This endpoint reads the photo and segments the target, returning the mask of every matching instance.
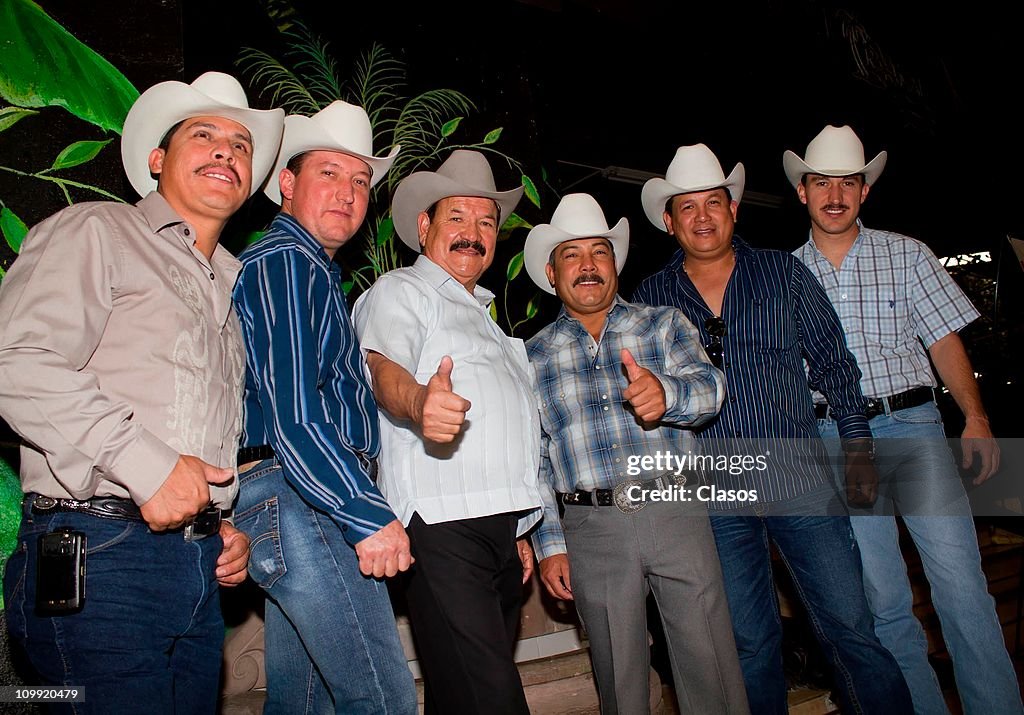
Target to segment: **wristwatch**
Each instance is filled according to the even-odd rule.
[[[864,454],[869,461],[874,462],[876,457],[876,450],[873,438],[856,438],[852,439],[842,439],[842,447],[845,454]]]

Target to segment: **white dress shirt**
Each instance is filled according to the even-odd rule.
[[[522,340],[507,337],[489,316],[488,307],[495,295],[477,285],[473,294],[427,257],[421,255],[413,266],[394,270],[383,276],[356,302],[353,317],[362,350],[378,352],[407,370],[421,384],[427,383],[446,354],[453,359],[452,390],[472,403],[461,432],[452,443],[440,445],[424,440],[416,424],[381,412],[381,449],[379,480],[381,491],[404,524],[408,525],[415,511],[427,524],[522,511],[517,534],[525,533],[541,516],[541,500],[537,485],[540,428],[533,373]]]

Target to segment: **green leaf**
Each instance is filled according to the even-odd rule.
[[[0,5],[0,25],[3,29],[3,60],[0,64],[0,95],[10,103],[22,107],[60,106],[82,119],[104,129],[120,133],[126,114],[139,95],[134,86],[109,62],[73,36],[30,0],[1,0]]]
[[[548,173],[545,167],[543,165],[541,168],[541,172],[542,180],[544,183],[548,183],[549,178]]]
[[[347,296],[350,292],[354,285],[354,280],[347,280],[342,282],[342,287],[343,293]]]
[[[532,229],[533,225],[515,213],[511,213],[503,224],[499,232],[498,240],[503,241],[507,239],[515,229],[522,228]]]
[[[506,277],[509,282],[515,279],[522,270],[524,261],[524,255],[523,251],[521,251],[513,256],[507,265]]]
[[[28,231],[27,227],[23,221],[6,206],[0,209],[0,231],[2,231],[10,247],[15,253],[19,253],[24,238]]]
[[[541,207],[540,199],[538,191],[534,183],[527,175],[523,174],[521,178],[522,185],[525,187],[525,194],[530,201],[537,207]]]
[[[252,231],[247,234],[245,238],[246,247],[252,245],[260,240],[264,235],[266,231],[259,230],[257,231]]]
[[[535,294],[528,303],[526,307],[526,316],[527,320],[534,318],[537,314],[539,310],[537,303],[540,296],[540,294]]]
[[[0,110],[0,131],[6,130],[20,120],[30,115],[38,114],[37,111],[20,107],[5,107]]]
[[[113,140],[97,141],[88,140],[75,142],[63,149],[54,161],[51,170],[57,170],[69,168],[83,164],[93,159],[103,147],[110,143]]]
[[[6,274],[6,271],[2,268],[4,267],[0,266],[0,281],[2,281],[2,280]]]
[[[492,301],[489,308],[489,314],[492,320],[497,324],[498,318],[497,307],[496,303]]]
[[[456,129],[464,117],[457,117],[444,123],[441,128],[441,137],[449,137]]]
[[[482,144],[487,145],[493,144],[498,141],[501,135],[503,128],[499,127],[491,131],[486,135],[482,141]]]
[[[394,226],[393,219],[390,215],[382,219],[378,227],[378,231],[375,241],[375,246],[379,247],[385,244],[393,237],[394,231]]]

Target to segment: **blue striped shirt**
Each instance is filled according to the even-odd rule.
[[[870,437],[863,396],[859,384],[861,373],[846,345],[841,324],[825,292],[804,265],[792,255],[779,251],[754,249],[734,235],[735,266],[725,291],[721,315],[727,327],[723,340],[727,398],[719,416],[698,433],[698,437],[711,443],[704,446],[727,453],[753,449],[772,451],[767,470],[745,474],[741,479],[719,478],[719,485],[730,488],[758,488],[759,501],[775,501],[796,497],[832,480],[819,440],[810,386],[825,394],[834,411],[840,434],[845,438]],[[633,300],[653,305],[670,305],[680,308],[698,328],[705,346],[711,342],[704,323],[713,314],[683,269],[684,255],[680,249],[663,269],[643,281],[634,293]]]
[[[338,524],[349,542],[355,545],[396,518],[370,477],[367,464],[381,451],[377,408],[364,373],[364,365],[341,285],[341,271],[312,236],[291,215],[279,213],[264,238],[240,255],[242,266],[233,296],[244,339],[247,359],[242,446],[272,445],[288,480],[311,506],[328,514]]]
[[[682,458],[694,449],[692,432],[680,427],[699,425],[714,417],[724,398],[723,374],[709,363],[695,328],[679,310],[630,304],[617,297],[607,317],[600,341],[595,341],[579,321],[569,316],[563,307],[557,319],[527,342],[528,355],[536,373],[541,404],[541,456],[539,485],[544,505],[544,518],[532,538],[540,560],[566,551],[554,493],[611,488],[631,478],[648,479],[667,470],[638,474],[636,458],[669,452]],[[621,393],[629,386],[620,358],[622,348],[629,349],[637,363],[653,372],[665,389],[666,411],[658,427],[646,430],[637,421]]]

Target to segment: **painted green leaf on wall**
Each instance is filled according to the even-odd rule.
[[[444,123],[441,128],[441,137],[449,137],[456,129],[464,117],[457,117]]]
[[[380,221],[377,234],[375,241],[375,245],[379,247],[385,244],[394,234],[394,226],[392,217],[389,215]]]
[[[538,305],[538,299],[540,296],[540,294],[535,294],[530,300],[527,305],[526,310],[526,317],[528,320],[534,318],[537,314],[539,310]]]
[[[539,193],[533,181],[525,174],[521,178],[521,182],[525,189],[525,194],[532,204],[539,208],[541,207]]]
[[[499,127],[486,134],[482,141],[482,144],[487,145],[493,144],[498,141],[500,137],[503,130],[503,127]]]
[[[22,107],[60,106],[82,119],[105,129],[120,133],[127,112],[139,94],[133,85],[109,62],[75,38],[30,0],[1,0],[0,5],[0,25],[3,29],[3,37],[0,41],[0,95],[10,103]]]
[[[507,281],[512,281],[517,277],[523,268],[524,256],[523,251],[520,251],[509,261],[506,274]]]
[[[51,169],[58,170],[73,167],[87,162],[94,158],[104,146],[105,146],[113,140],[107,140],[103,141],[77,141],[64,148],[55,159]]]
[[[0,209],[0,228],[9,246],[15,253],[19,253],[22,242],[28,231],[26,224],[12,211],[7,206]]]
[[[503,241],[507,239],[516,228],[525,228],[530,229],[534,226],[516,213],[512,213],[504,222],[499,232],[498,240]]]
[[[19,107],[5,107],[0,110],[0,131],[4,131],[12,126],[21,119],[34,114],[39,114],[36,111]]]

